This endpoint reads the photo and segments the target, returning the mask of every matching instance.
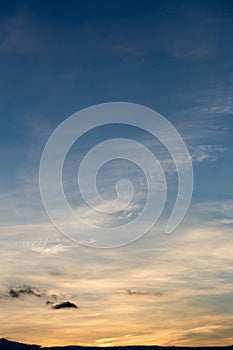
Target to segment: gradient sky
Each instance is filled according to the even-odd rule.
[[[155,344],[162,345],[229,345],[233,343],[233,266],[232,262],[233,250],[233,165],[232,161],[233,141],[233,1],[132,1],[128,0],[108,1],[32,1],[0,0],[0,85],[1,145],[0,150],[2,167],[0,203],[1,237],[0,254],[1,258],[0,321],[1,336],[24,342],[45,345],[75,344],[104,346],[111,345]],[[100,128],[85,136],[73,146],[64,165],[64,187],[70,203],[83,214],[87,221],[104,225],[113,225],[120,219],[137,215],[144,200],[143,194],[145,182],[143,176],[134,166],[119,161],[105,166],[99,179],[100,192],[107,198],[112,198],[114,185],[122,175],[129,177],[135,186],[136,196],[123,217],[99,218],[85,208],[75,187],[77,165],[87,150],[99,142],[112,137],[127,137],[141,142],[158,155],[165,172],[169,189],[167,206],[157,226],[137,242],[121,248],[105,250],[88,248],[73,244],[51,224],[44,210],[39,192],[38,177],[40,158],[47,139],[56,126],[72,114],[91,105],[113,101],[130,102],[147,106],[161,113],[175,126],[185,140],[193,161],[195,186],[189,211],[179,228],[170,236],[165,236],[158,242],[156,235],[162,232],[176,194],[177,176],[168,153],[148,134],[132,127],[112,126]],[[80,308],[51,308],[68,300]]]

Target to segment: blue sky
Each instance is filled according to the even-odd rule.
[[[44,344],[66,344],[70,343],[91,344],[170,344],[195,345],[230,344],[232,333],[230,322],[232,315],[232,280],[233,166],[232,162],[233,70],[233,6],[231,1],[59,1],[2,1],[0,7],[0,87],[1,143],[0,152],[2,162],[0,208],[2,247],[2,307],[9,320],[4,327],[5,336],[10,336],[17,340],[40,342],[41,333],[46,332]],[[136,103],[152,108],[167,118],[177,129],[185,141],[193,161],[195,185],[190,209],[181,226],[172,237],[164,241],[158,246],[152,232],[130,247],[105,252],[74,246],[53,227],[44,210],[39,192],[38,177],[40,158],[47,139],[54,129],[70,115],[82,109],[96,104],[115,101]],[[116,125],[103,127],[88,134],[74,145],[64,165],[64,183],[70,203],[81,210],[86,220],[99,220],[83,208],[79,193],[75,192],[75,173],[82,156],[97,143],[115,137],[127,137],[141,142],[158,155],[165,170],[169,189],[168,204],[160,222],[161,228],[168,216],[176,194],[177,177],[168,154],[148,133],[134,128]],[[24,284],[61,293],[71,299],[73,294],[81,295],[73,298],[80,306],[80,335],[77,331],[76,314],[64,310],[58,321],[41,326],[41,319],[46,315],[52,318],[57,311],[46,309],[37,300],[31,312],[32,300],[27,296],[17,302],[6,296],[7,288]],[[143,203],[144,176],[136,169],[124,163],[115,163],[105,167],[99,179],[102,196],[111,197],[114,184],[122,174],[131,177],[139,193],[126,215],[135,215]],[[126,332],[118,325],[123,314],[113,306],[117,303],[128,310]],[[22,328],[17,328],[17,320],[24,312],[33,326],[30,331],[26,322]],[[178,305],[187,308],[191,313],[179,316]],[[61,339],[55,339],[55,332],[62,328],[66,335]],[[80,275],[76,276],[72,268],[80,265]],[[161,322],[161,330],[153,317],[153,311]],[[63,325],[71,318],[70,332]],[[100,223],[109,225],[109,219],[101,218]],[[97,330],[90,336],[90,329],[93,325]],[[139,323],[140,319],[145,319],[145,327]],[[160,298],[155,294],[159,291],[164,296]],[[205,322],[209,322],[209,328],[204,328]],[[198,315],[200,323],[193,321]],[[168,316],[172,324],[164,321]],[[158,268],[158,274],[153,273],[154,268]],[[128,289],[136,292],[126,294]],[[169,274],[173,266],[174,274]],[[102,329],[97,327],[100,321]]]

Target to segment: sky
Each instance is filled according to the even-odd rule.
[[[0,191],[0,280],[1,336],[27,343],[35,343],[46,346],[71,344],[101,346],[149,344],[166,345],[231,345],[233,341],[233,260],[233,165],[232,161],[233,141],[233,1],[186,1],[76,0],[60,1],[0,0],[0,134],[1,174]],[[99,192],[106,201],[116,198],[116,183],[123,178],[130,180],[134,189],[134,195],[129,205],[116,214],[102,214],[86,206],[77,185],[77,174],[83,157],[99,143],[116,138],[124,138],[137,141],[157,156],[165,175],[167,186],[167,200],[159,221],[142,238],[121,247],[104,249],[90,247],[73,241],[57,229],[49,219],[42,202],[39,185],[39,166],[44,147],[53,130],[74,113],[91,106],[111,102],[123,102],[145,106],[158,112],[174,125],[186,144],[193,164],[194,186],[190,207],[182,222],[171,235],[163,234],[177,195],[178,177],[174,161],[164,146],[147,131],[128,125],[114,124],[114,118],[109,116],[110,124],[89,131],[73,144],[64,162],[62,177],[65,194],[70,205],[88,224],[108,228],[117,227],[140,215],[148,195],[146,178],[141,169],[127,160],[116,159],[104,164],[96,179]],[[90,225],[87,230],[80,231],[87,245],[97,240]],[[53,207],[63,221],[66,215],[59,207]],[[155,190],[160,184],[156,172],[152,180]],[[85,188],[89,188],[88,178],[93,173],[87,169]],[[129,237],[135,233],[129,230]]]

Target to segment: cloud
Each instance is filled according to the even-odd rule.
[[[78,308],[78,306],[77,305],[73,303],[68,301],[62,302],[55,304],[59,299],[69,297],[76,297],[75,293],[71,295],[67,294],[62,294],[56,295],[58,294],[51,293],[46,290],[37,288],[38,287],[33,287],[29,285],[23,285],[21,286],[13,287],[9,287],[7,293],[8,294],[1,294],[0,298],[11,299],[9,300],[18,299],[23,300],[25,296],[26,297],[30,297],[30,296],[38,298],[45,300],[45,304],[47,305],[51,305],[52,310],[53,309],[72,308]]]
[[[178,59],[186,59],[199,60],[214,57],[219,50],[220,45],[222,45],[219,40],[218,35],[215,33],[221,31],[222,22],[220,18],[210,18],[200,19],[193,21],[190,17],[188,20],[181,15],[180,20],[175,22],[171,20],[169,24],[166,28],[162,28],[161,33],[161,43],[163,46],[170,54]],[[198,11],[198,7],[194,9]]]
[[[219,155],[225,151],[226,150],[222,147],[210,145],[200,145],[196,146],[190,147],[190,150],[192,161],[198,163],[202,162],[206,160],[210,161],[214,161],[218,159]]]
[[[57,277],[64,276],[64,272],[56,270],[52,271],[51,272],[50,270],[49,275]]]
[[[16,291],[14,289],[10,289],[9,292],[9,296],[13,298],[19,298],[20,294]]]
[[[233,200],[229,199],[230,200],[226,200],[212,201],[204,202],[196,204],[196,209],[201,212],[204,211],[211,212],[211,213],[224,215],[227,220],[227,218],[229,219],[233,218]]]
[[[43,299],[32,296],[26,297],[32,301],[27,308],[19,299],[2,302],[1,308],[2,320],[7,318],[8,322],[2,322],[1,329],[4,334],[9,334],[13,337],[18,337],[22,325],[27,331],[27,340],[38,341],[42,334],[48,336],[50,346],[58,340],[62,345],[77,341],[83,345],[95,344],[96,339],[104,339],[118,336],[112,335],[113,327],[119,327],[119,337],[126,332],[121,318],[123,317],[128,325],[127,333],[133,336],[115,340],[113,345],[126,344],[131,345],[140,343],[147,344],[151,343],[170,344],[174,342],[187,345],[192,344],[194,338],[186,336],[186,332],[193,331],[204,324],[211,326],[216,324],[225,325],[229,316],[226,310],[229,306],[228,300],[223,295],[232,293],[231,283],[232,277],[231,267],[232,247],[231,230],[220,230],[193,227],[192,229],[184,227],[182,231],[178,232],[159,244],[155,240],[156,231],[151,232],[143,239],[137,243],[120,249],[103,251],[83,248],[81,247],[65,252],[62,258],[54,255],[51,260],[35,253],[28,253],[26,261],[32,261],[23,268],[31,285],[40,286],[42,282],[48,292],[54,288],[65,293],[76,293],[78,280],[79,298],[82,302],[82,309],[71,308],[57,309],[51,307],[68,300],[80,306],[78,300],[70,295],[60,296],[56,302],[43,305],[36,305],[46,303],[47,299]],[[8,259],[14,260],[17,271],[21,271],[24,262],[18,258],[24,253],[17,249],[8,252]],[[65,266],[65,277],[59,278],[52,278],[48,271],[63,271]],[[219,307],[216,310],[216,303],[209,303],[210,295],[218,295]],[[5,256],[3,251],[4,264],[3,269],[5,276],[3,280],[8,281],[8,273]],[[218,339],[213,334],[213,342],[227,344],[224,336]],[[60,318],[54,323],[43,322],[58,314]],[[164,296],[145,295],[146,292],[150,293],[164,291]],[[39,334],[35,334],[35,325],[40,322]],[[83,326],[77,328],[77,313]],[[48,345],[47,339],[42,337],[43,346]],[[208,333],[204,343],[208,344]],[[130,290],[131,295],[126,293],[126,288]],[[69,338],[66,331],[69,324]],[[75,269],[74,266],[81,266],[81,269]],[[88,329],[93,329],[92,333],[88,333]],[[99,324],[101,314],[101,328]]]
[[[62,253],[69,249],[68,248],[68,247],[62,244],[57,244],[55,245],[51,244],[51,246],[46,246],[48,247],[43,246],[43,241],[42,244],[38,244],[38,242],[35,242],[35,243],[31,245],[31,249],[34,251],[38,252],[42,254],[50,255],[54,255]]]
[[[28,285],[21,285],[23,286],[9,287],[8,288],[7,294],[4,294],[0,296],[1,298],[16,299],[21,299],[25,297],[30,296],[38,298],[48,299],[46,303],[47,304],[52,303],[57,300],[58,296],[58,295],[49,292],[43,289],[39,289],[39,288]]]
[[[216,135],[216,126],[214,125],[210,135],[206,134],[207,127],[201,122],[195,121],[195,123],[187,125],[183,121],[181,125],[177,125],[180,133],[187,145],[193,165],[195,165],[204,162],[217,161],[223,154],[228,149],[216,143],[216,141],[213,142],[212,138],[220,135]],[[150,149],[158,158],[163,169],[167,174],[172,175],[177,172],[176,165],[183,166],[185,161],[181,156],[180,159],[172,159],[168,151],[164,150],[154,137],[146,135],[139,138],[139,142],[143,143],[146,147]],[[209,122],[208,120],[208,128],[210,128]]]
[[[3,53],[11,53],[21,55],[28,55],[37,54],[42,52],[41,46],[42,42],[38,34],[38,31],[34,24],[35,19],[28,15],[30,14],[18,13],[15,15],[7,18],[2,21],[0,27],[1,31],[0,38],[0,51]]]
[[[142,47],[138,47],[140,46],[135,43],[134,45],[128,43],[126,44],[122,43],[124,44],[114,45],[114,44],[109,48],[121,58],[135,58],[140,59],[140,57],[143,63],[144,61],[145,51],[143,51]]]
[[[142,295],[155,296],[163,296],[164,294],[164,293],[159,291],[155,292],[148,292],[137,290],[127,289],[125,290],[128,295],[133,296],[138,295],[136,296],[140,295],[138,296]]]
[[[22,285],[24,286],[14,287],[10,287],[9,289],[8,296],[12,298],[20,298],[20,296],[27,295],[31,295],[37,297],[42,297],[47,295],[47,293],[45,290],[41,290],[35,287],[33,287],[29,285]]]
[[[52,305],[52,309],[60,309],[71,308],[78,309],[78,306],[75,304],[71,302],[67,301],[66,302],[62,302],[53,306]]]
[[[222,325],[218,324],[214,325],[204,325],[200,327],[197,327],[188,331],[184,332],[183,336],[181,336],[179,340],[181,340],[184,346],[186,343],[187,340],[188,342],[191,338],[197,345],[201,346],[204,344],[209,345],[209,344],[214,342],[215,346],[216,344],[216,339],[220,345],[220,343],[222,338],[224,337],[225,342],[229,344],[231,344],[232,340],[232,334],[233,328],[231,322],[231,320],[226,319],[224,323]]]
[[[205,222],[208,222],[208,225],[212,227],[219,227],[223,229],[224,227],[228,226],[232,226],[233,222],[233,201],[231,200],[220,200],[218,201],[213,201],[197,203],[194,206],[194,210],[193,214],[198,218],[203,217],[205,218]]]

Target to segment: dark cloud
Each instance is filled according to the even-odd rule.
[[[48,303],[52,303],[56,301],[59,297],[55,294],[52,294],[45,290],[39,289],[39,288],[28,285],[21,285],[23,286],[9,287],[7,293],[0,296],[1,298],[16,299],[23,299],[24,297],[31,296],[33,297],[47,299]]]
[[[9,296],[13,298],[19,298],[19,293],[13,289],[11,287],[9,290]]]
[[[31,295],[37,297],[41,297],[46,296],[47,293],[46,290],[41,290],[35,287],[33,287],[29,285],[22,285],[24,286],[13,287],[9,287],[8,296],[14,298],[19,298],[20,296],[27,295]]]
[[[74,298],[77,296],[73,294],[72,295],[64,294],[58,294],[50,293],[49,291],[28,285],[20,285],[22,286],[9,287],[7,288],[7,292],[1,295],[0,294],[0,298],[2,298],[11,300],[16,299],[23,300],[27,298],[33,297],[38,298],[44,301],[46,305],[51,305],[51,308],[54,309],[75,308],[76,310],[78,307],[77,305],[73,303],[68,301],[62,302],[57,302],[68,298]]]
[[[61,271],[51,271],[50,270],[49,275],[58,277],[63,276],[64,276],[64,273]]]
[[[77,309],[78,307],[77,305],[71,302],[67,301],[65,302],[64,302],[57,304],[53,306],[52,305],[52,309],[59,309],[72,308]]]
[[[131,296],[138,295],[144,295],[159,296],[163,296],[163,293],[159,291],[153,292],[148,292],[137,290],[127,289],[125,290],[127,294]]]

